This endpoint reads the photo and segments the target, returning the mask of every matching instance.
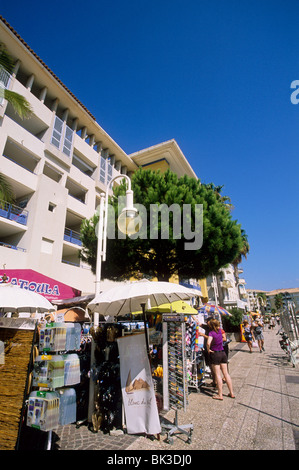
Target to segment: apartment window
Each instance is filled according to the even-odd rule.
[[[53,247],[54,241],[50,240],[46,238],[42,238],[41,248],[41,252],[44,253],[48,254],[52,254],[53,250]]]
[[[56,205],[50,202],[48,206],[48,210],[51,212],[54,212],[56,207]]]
[[[105,157],[101,156],[100,169],[100,181],[103,183],[108,185],[112,178],[113,174],[113,167],[110,162],[110,159]]]
[[[0,67],[0,84],[1,88],[8,88],[9,86],[10,79],[11,77],[9,73],[1,66]],[[0,97],[0,103],[1,105],[4,99],[1,95]]]
[[[63,153],[70,157],[71,154],[73,141],[73,137],[74,131],[70,127],[66,125],[67,124],[56,115],[53,129],[51,143],[59,149],[61,149]]]

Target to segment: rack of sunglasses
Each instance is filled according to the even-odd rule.
[[[172,436],[175,434],[184,434],[188,436],[188,443],[191,443],[191,437],[193,429],[193,424],[182,425],[178,425],[178,410],[182,409],[186,410],[188,403],[188,388],[186,360],[185,333],[185,316],[181,314],[174,315],[163,315],[163,322],[163,391],[164,409],[168,410],[170,408],[175,409],[175,417],[173,425],[162,424],[162,431],[167,433],[167,442],[173,444]]]

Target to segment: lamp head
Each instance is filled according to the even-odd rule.
[[[118,224],[119,230],[123,233],[128,235],[132,235],[139,232],[141,228],[142,224],[142,221],[140,216],[136,208],[131,208],[125,207],[122,211],[118,219]]]

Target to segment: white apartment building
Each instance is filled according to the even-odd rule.
[[[107,186],[113,177],[120,174],[130,175],[140,166],[164,169],[168,168],[179,175],[197,177],[174,139],[129,155],[107,134],[94,117],[7,22],[4,18],[0,17],[0,41],[15,60],[14,74],[10,75],[4,70],[0,70],[0,85],[23,95],[31,105],[34,114],[28,119],[22,121],[5,100],[0,101],[0,171],[12,186],[16,197],[16,205],[8,205],[0,201],[0,279],[5,274],[9,280],[46,295],[50,299],[67,298],[95,292],[95,277],[88,266],[79,261],[78,252],[81,243],[79,233],[82,220],[91,217],[99,203],[101,193],[106,192]],[[103,290],[112,283],[104,280]]]
[[[245,287],[246,283],[244,278],[239,275],[243,273],[242,267],[236,267],[231,264],[221,269],[217,275],[207,276],[207,284],[209,300],[211,303],[215,303],[226,308],[236,307],[244,310],[245,311],[249,311],[248,295]]]
[[[261,311],[260,304],[258,298],[259,293],[265,294],[267,299],[266,303],[264,306],[265,313],[271,313],[273,309],[276,311],[277,309],[275,305],[275,299],[276,295],[280,294],[282,295],[283,307],[284,311],[288,306],[288,302],[292,302],[295,306],[295,311],[299,311],[299,288],[290,288],[288,289],[278,289],[270,291],[248,289],[250,308],[255,311]]]

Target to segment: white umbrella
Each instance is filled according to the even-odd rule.
[[[105,316],[110,316],[114,317],[134,312],[139,311],[142,304],[146,304],[147,309],[158,306],[162,304],[180,300],[186,300],[195,296],[194,292],[190,289],[178,284],[166,282],[142,280],[138,281],[128,282],[112,288],[98,295],[88,304],[88,308],[93,312],[97,312]]]
[[[13,284],[1,283],[0,286],[0,312],[4,313],[17,311],[34,313],[37,312],[43,312],[54,311],[55,307],[43,296],[35,292],[30,291]]]
[[[93,312],[97,312],[105,316],[115,317],[138,311],[142,307],[143,313],[144,325],[146,325],[146,321],[145,308],[149,309],[165,303],[170,303],[179,300],[186,300],[194,297],[194,291],[179,284],[166,282],[142,280],[140,281],[127,282],[121,285],[112,288],[98,295],[88,304],[88,308]],[[149,355],[149,349],[147,333],[145,327],[145,333],[146,347]]]

